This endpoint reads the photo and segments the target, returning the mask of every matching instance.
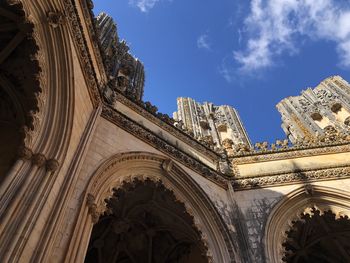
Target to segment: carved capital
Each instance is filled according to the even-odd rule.
[[[49,159],[46,163],[46,167],[47,171],[55,172],[58,168],[59,166],[59,162],[55,159]]]
[[[97,204],[95,202],[95,198],[91,193],[87,194],[87,201],[88,211],[92,218],[92,221],[94,224],[98,222],[100,215],[100,213],[98,211]]]
[[[32,160],[33,164],[39,167],[41,167],[45,164],[46,160],[46,158],[43,154],[37,153],[38,154],[34,154],[32,158]]]

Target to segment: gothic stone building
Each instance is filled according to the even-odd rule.
[[[218,147],[199,141],[188,131],[175,126],[172,118],[158,112],[155,106],[141,100],[143,88],[143,66],[125,51],[116,63],[103,51],[107,47],[101,45],[101,30],[92,13],[93,3],[89,0],[0,0],[0,258],[1,262],[248,262],[256,263],[305,262],[350,262],[350,179],[350,148],[348,130],[349,85],[336,76],[318,89],[305,91],[301,100],[289,99],[280,104],[284,126],[292,142],[280,140],[273,144],[257,143],[252,146],[225,138]],[[122,42],[112,41],[118,49]],[[337,101],[329,103],[333,93]],[[308,136],[300,135],[308,130]]]

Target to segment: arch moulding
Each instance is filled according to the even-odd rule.
[[[202,239],[208,250],[208,258],[213,262],[237,262],[236,254],[236,250],[230,238],[225,224],[212,203],[205,193],[200,187],[185,171],[172,161],[163,156],[144,152],[134,152],[118,154],[105,161],[94,173],[88,184],[84,193],[83,200],[78,217],[65,262],[83,262],[85,257],[93,225],[97,222],[99,217],[106,209],[104,200],[110,198],[113,194],[113,189],[122,187],[123,183],[132,181],[136,179],[143,181],[144,180],[160,181],[165,187],[173,192],[176,198],[184,204],[188,213],[193,216],[196,227],[201,231]]]
[[[315,208],[322,213],[330,210],[335,214],[337,218],[347,216],[345,217],[350,217],[350,192],[342,191],[329,187],[306,185],[296,189],[282,199],[274,208],[271,212],[265,227],[265,235],[264,239],[266,262],[277,263],[283,263],[282,259],[284,255],[284,249],[282,245],[285,241],[287,237],[286,231],[288,231],[292,226],[294,221],[301,220],[300,216],[304,213],[310,213],[311,209]]]

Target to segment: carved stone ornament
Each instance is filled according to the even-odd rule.
[[[62,13],[60,12],[48,12],[47,16],[47,20],[49,24],[52,28],[56,28],[60,25],[64,23],[64,17]]]
[[[288,173],[280,175],[276,174],[277,175],[257,176],[256,177],[244,178],[245,177],[234,179],[232,182],[233,188],[237,189],[258,188],[271,186],[276,185],[281,185],[302,182],[310,182],[315,181],[336,179],[345,178],[350,176],[350,166],[346,167],[333,168],[318,170],[304,171],[300,172]],[[312,194],[312,189],[309,185],[305,190],[307,193]]]
[[[49,159],[46,163],[46,167],[47,171],[55,172],[57,170],[59,166],[59,162],[57,160],[53,159]]]
[[[41,167],[45,164],[46,160],[46,159],[45,155],[38,153],[36,154],[34,154],[32,158],[32,160],[33,164],[39,167]]]
[[[69,23],[70,27],[72,31],[72,35],[79,55],[79,58],[84,67],[82,67],[85,79],[89,88],[89,93],[92,100],[94,106],[96,107],[100,104],[101,100],[100,93],[98,87],[98,82],[91,58],[88,51],[86,44],[86,40],[84,35],[82,31],[82,27],[81,22],[78,17],[76,7],[72,2],[72,0],[64,0],[63,3],[65,7],[64,11],[66,19]]]
[[[18,157],[23,160],[28,160],[32,158],[33,154],[32,150],[24,146],[21,146],[18,151]]]
[[[98,210],[97,204],[95,202],[95,198],[92,194],[88,193],[87,196],[86,203],[87,201],[88,211],[91,216],[92,220],[92,221],[94,224],[98,222],[100,216],[100,212]]]

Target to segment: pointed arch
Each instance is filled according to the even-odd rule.
[[[236,250],[230,238],[225,225],[213,204],[205,193],[195,181],[177,164],[163,156],[151,153],[143,152],[132,152],[118,154],[105,161],[95,172],[90,180],[86,190],[83,203],[79,213],[74,233],[73,234],[65,262],[82,262],[84,259],[93,225],[105,210],[105,199],[110,198],[113,194],[113,189],[121,187],[123,183],[135,180],[145,180],[160,181],[167,189],[172,191],[177,199],[184,204],[188,213],[193,216],[195,225],[202,232],[202,238],[208,249],[209,257],[213,259],[213,262],[236,262]]]
[[[346,216],[350,217],[350,193],[346,191],[322,186],[303,185],[285,196],[274,208],[271,212],[266,224],[264,241],[265,247],[265,254],[268,262],[275,263],[283,262],[284,249],[282,245],[285,241],[287,237],[286,233],[291,227],[294,221],[300,220],[300,216],[304,213],[309,213],[311,209],[317,208],[316,209],[322,212],[331,211],[338,217]]]

